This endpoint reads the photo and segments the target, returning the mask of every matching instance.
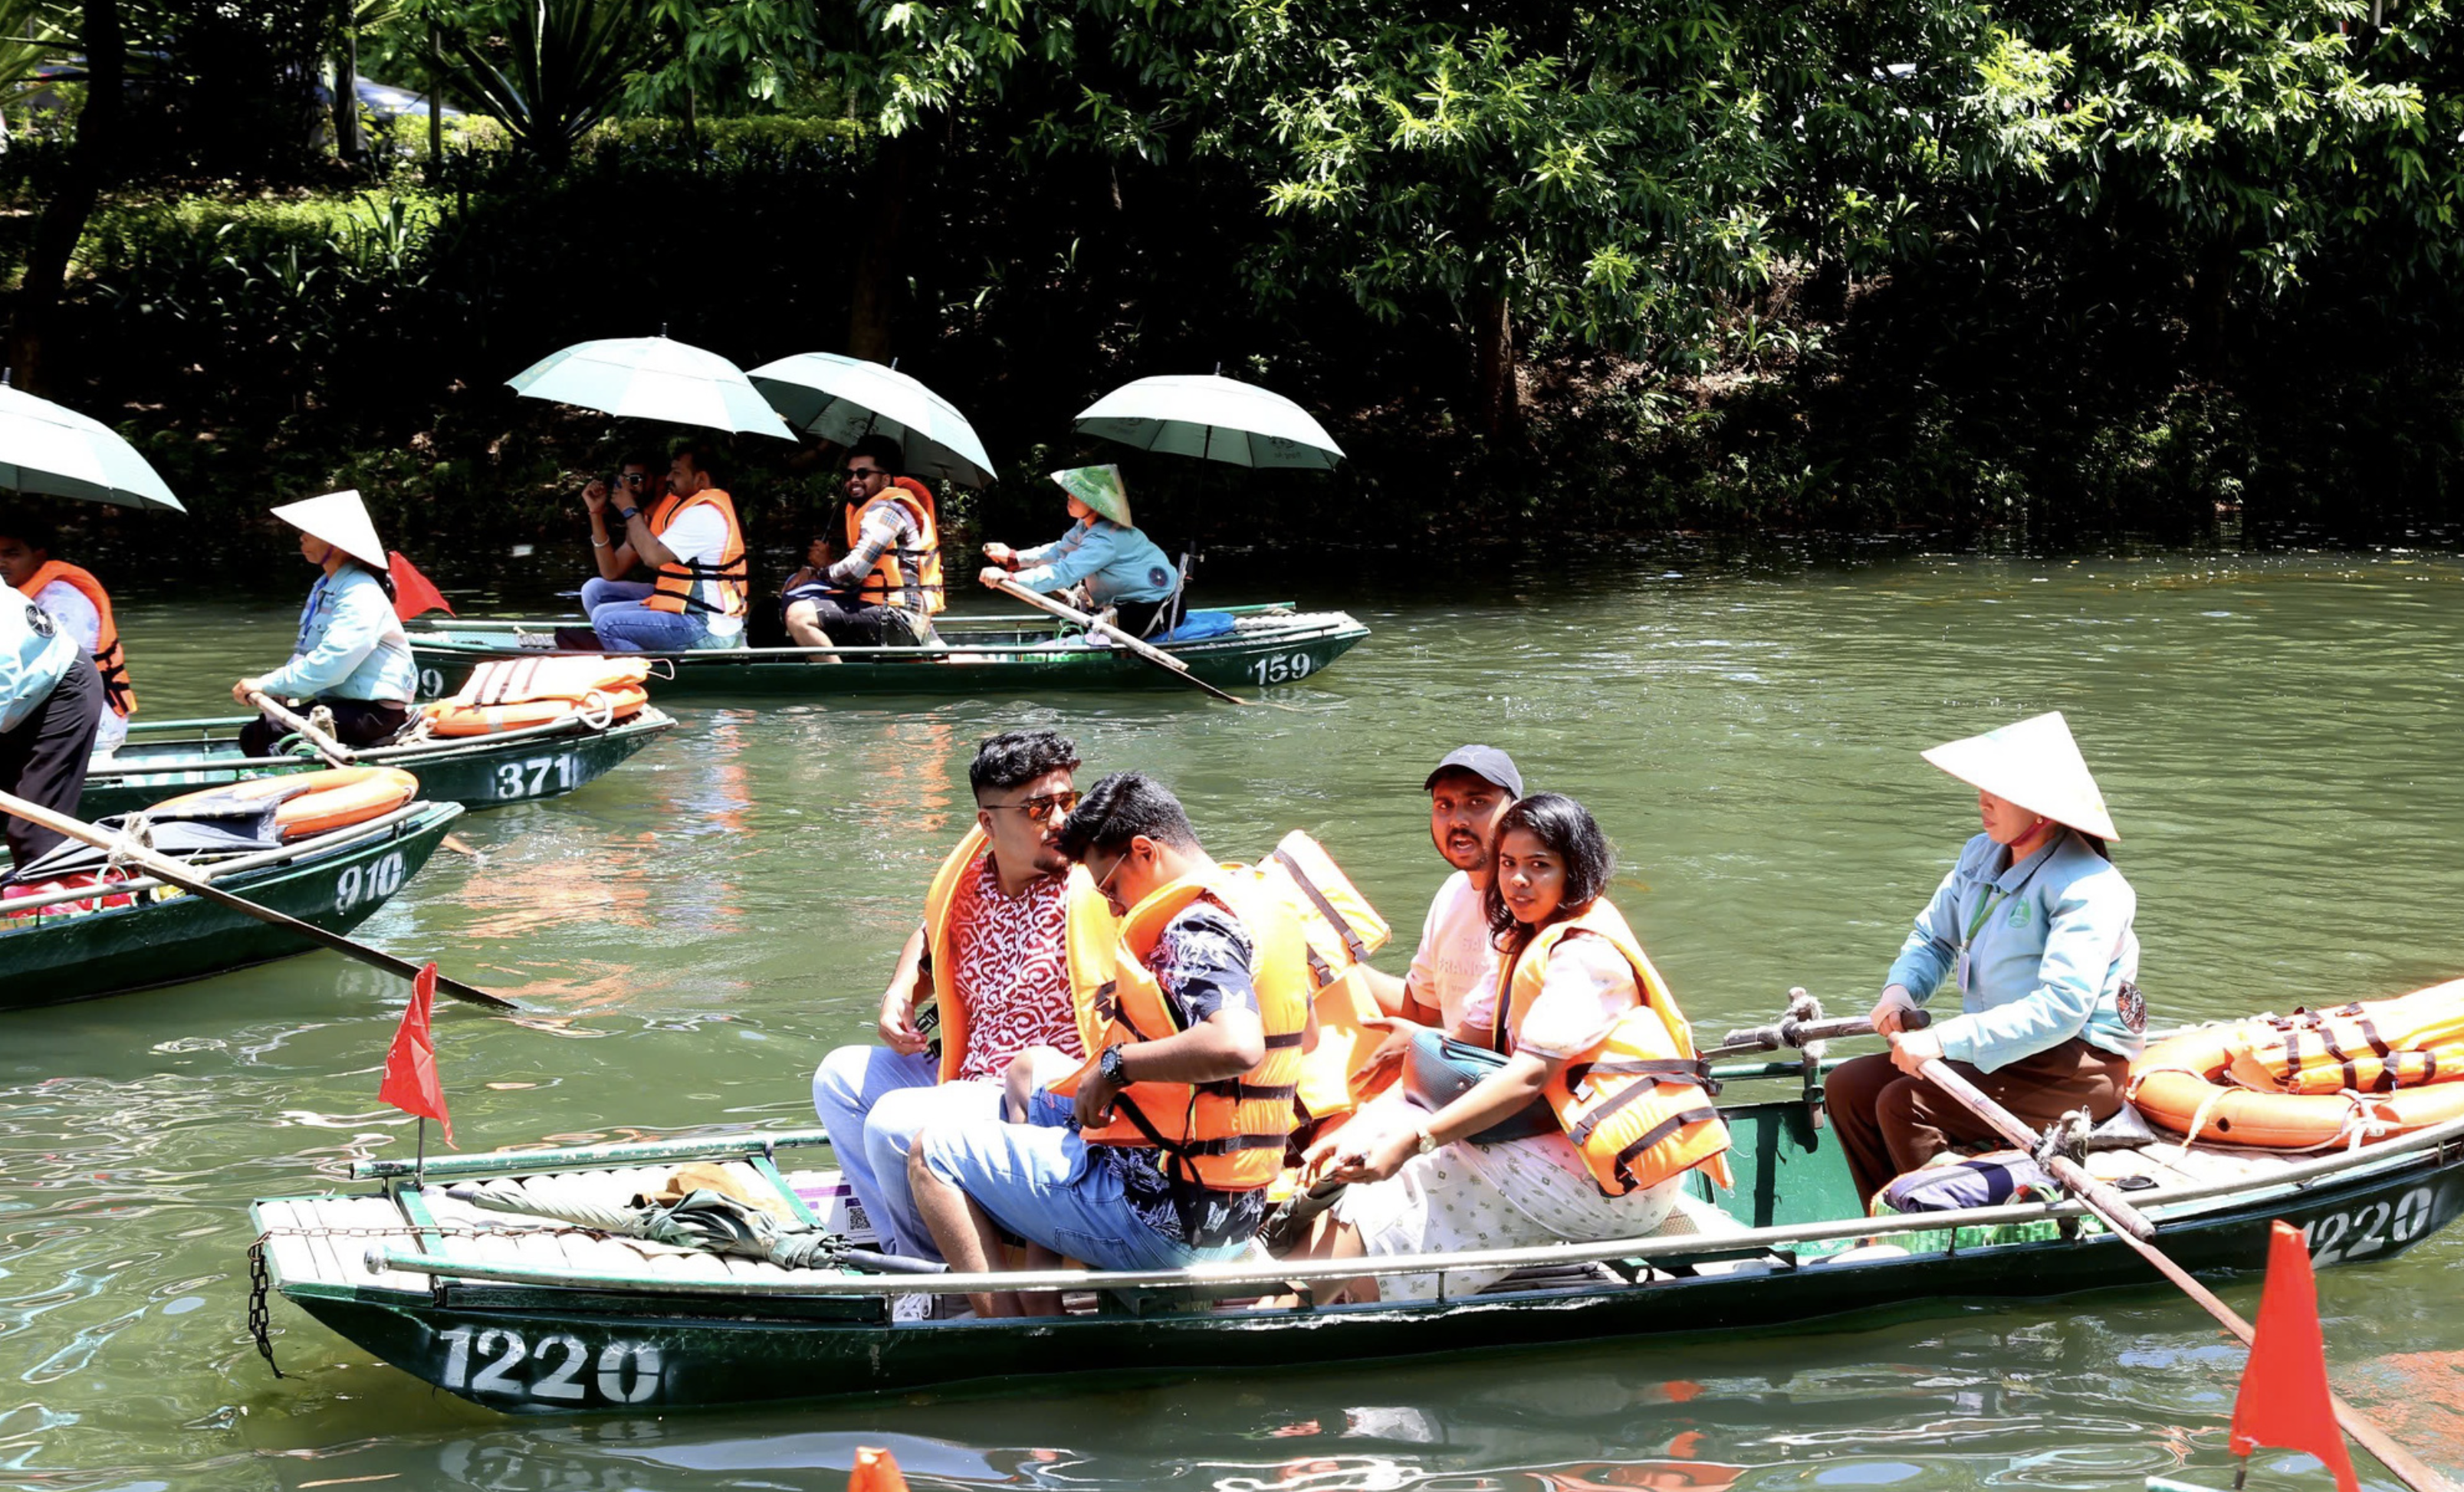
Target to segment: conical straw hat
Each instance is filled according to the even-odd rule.
[[[369,564],[381,573],[387,569],[388,558],[357,490],[347,490],[273,508],[272,515]]]
[[[2121,838],[2062,715],[2057,712],[2032,717],[1985,734],[1947,743],[1923,753],[1925,759],[1952,776],[2005,800],[2071,827],[2113,843]]]
[[[1126,527],[1133,524],[1126,490],[1117,464],[1107,464],[1067,470],[1051,473],[1051,479],[1101,516]]]

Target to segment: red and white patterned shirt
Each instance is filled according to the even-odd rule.
[[[1032,1046],[1050,1046],[1077,1059],[1085,1055],[1068,985],[1066,947],[1067,876],[1038,876],[1018,898],[1003,894],[989,852],[979,857],[973,873],[963,877],[951,913],[955,993],[967,1010],[967,1044],[957,1074],[962,1080],[1001,1081],[1011,1059]]]

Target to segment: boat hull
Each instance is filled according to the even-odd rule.
[[[1055,646],[1059,629],[1004,623],[995,628],[945,623],[946,649],[894,648],[849,650],[835,664],[793,649],[715,650],[667,655],[673,677],[655,671],[649,687],[658,698],[789,696],[807,699],[887,694],[1044,695],[1056,691],[1189,690],[1167,669],[1111,647]],[[1221,688],[1256,690],[1299,682],[1321,672],[1369,635],[1368,629],[1342,613],[1328,613],[1281,630],[1252,625],[1237,635],[1168,647],[1199,679]],[[517,636],[544,641],[553,624],[544,622],[413,634],[421,699],[441,698],[457,691],[476,666],[488,661],[542,656],[542,648],[517,645]]]
[[[438,743],[438,750],[386,757],[384,764],[404,768],[418,778],[422,798],[479,809],[560,797],[599,779],[632,757],[675,722],[662,712],[653,710],[605,730],[492,741],[486,738]],[[91,774],[80,801],[79,815],[89,820],[137,811],[171,797],[231,781],[322,769],[323,761],[301,757],[295,766],[216,767],[214,759],[241,757],[234,736],[215,735],[195,741],[148,743],[123,748],[107,768]]]
[[[56,1004],[195,979],[313,950],[317,946],[294,933],[184,893],[169,900],[55,918],[0,918],[0,1010]],[[236,873],[215,884],[252,901],[332,932],[346,932],[367,918],[423,867],[462,810],[458,805],[429,802],[407,819],[297,862]]]
[[[1108,1382],[1221,1370],[1275,1372],[1294,1367],[1578,1342],[1818,1329],[1940,1311],[1965,1302],[2033,1300],[2155,1283],[2158,1276],[2116,1237],[2093,1232],[2032,1241],[1934,1246],[1895,1258],[1834,1260],[1637,1284],[1564,1284],[1426,1303],[1221,1313],[1159,1294],[1121,1301],[1099,1312],[1021,1322],[886,1323],[881,1297],[643,1294],[446,1281],[433,1290],[371,1290],[276,1277],[285,1294],[314,1317],[373,1354],[451,1393],[511,1415],[671,1409],[909,1392],[997,1380],[1045,1383],[1098,1370]],[[2311,1184],[2218,1201],[2164,1222],[2158,1241],[2183,1266],[2207,1274],[2264,1267],[2272,1220],[2305,1228],[2318,1262],[2389,1256],[2416,1243],[2464,1213],[2464,1134],[2453,1142]],[[1705,1236],[1701,1253],[1717,1256],[1719,1239]]]

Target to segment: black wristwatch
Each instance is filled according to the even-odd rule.
[[[640,516],[640,508],[619,508],[618,515],[620,521],[628,524]]]
[[[1117,1044],[1105,1048],[1099,1059],[1099,1069],[1104,1078],[1117,1088],[1128,1086],[1128,1081],[1125,1070],[1124,1046]]]

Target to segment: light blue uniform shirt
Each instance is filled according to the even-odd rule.
[[[1091,603],[1098,607],[1117,602],[1148,603],[1168,600],[1177,584],[1177,571],[1159,548],[1139,530],[1097,516],[1081,520],[1057,541],[1016,554],[1022,568],[1012,579],[1024,588],[1044,592],[1055,591],[1086,580]]]
[[[81,649],[59,622],[15,588],[0,583],[0,732],[14,731],[45,701],[69,669],[81,663]]]
[[[2079,1036],[2107,1052],[2134,1058],[2143,1046],[2144,1009],[2133,996],[2130,1020],[2122,1011],[2121,987],[2136,980],[2140,951],[2133,928],[2136,893],[2117,868],[2067,829],[2054,843],[2015,866],[2005,866],[2008,850],[1984,833],[1971,839],[1913,927],[1887,977],[1924,1003],[1947,980],[1957,983],[1965,1013],[1932,1026],[1947,1057],[1991,1071]]]
[[[303,609],[294,657],[281,668],[261,677],[259,688],[268,695],[297,698],[333,697],[407,704],[416,692],[416,669],[406,633],[382,584],[371,573],[347,563],[331,575],[319,578]]]

